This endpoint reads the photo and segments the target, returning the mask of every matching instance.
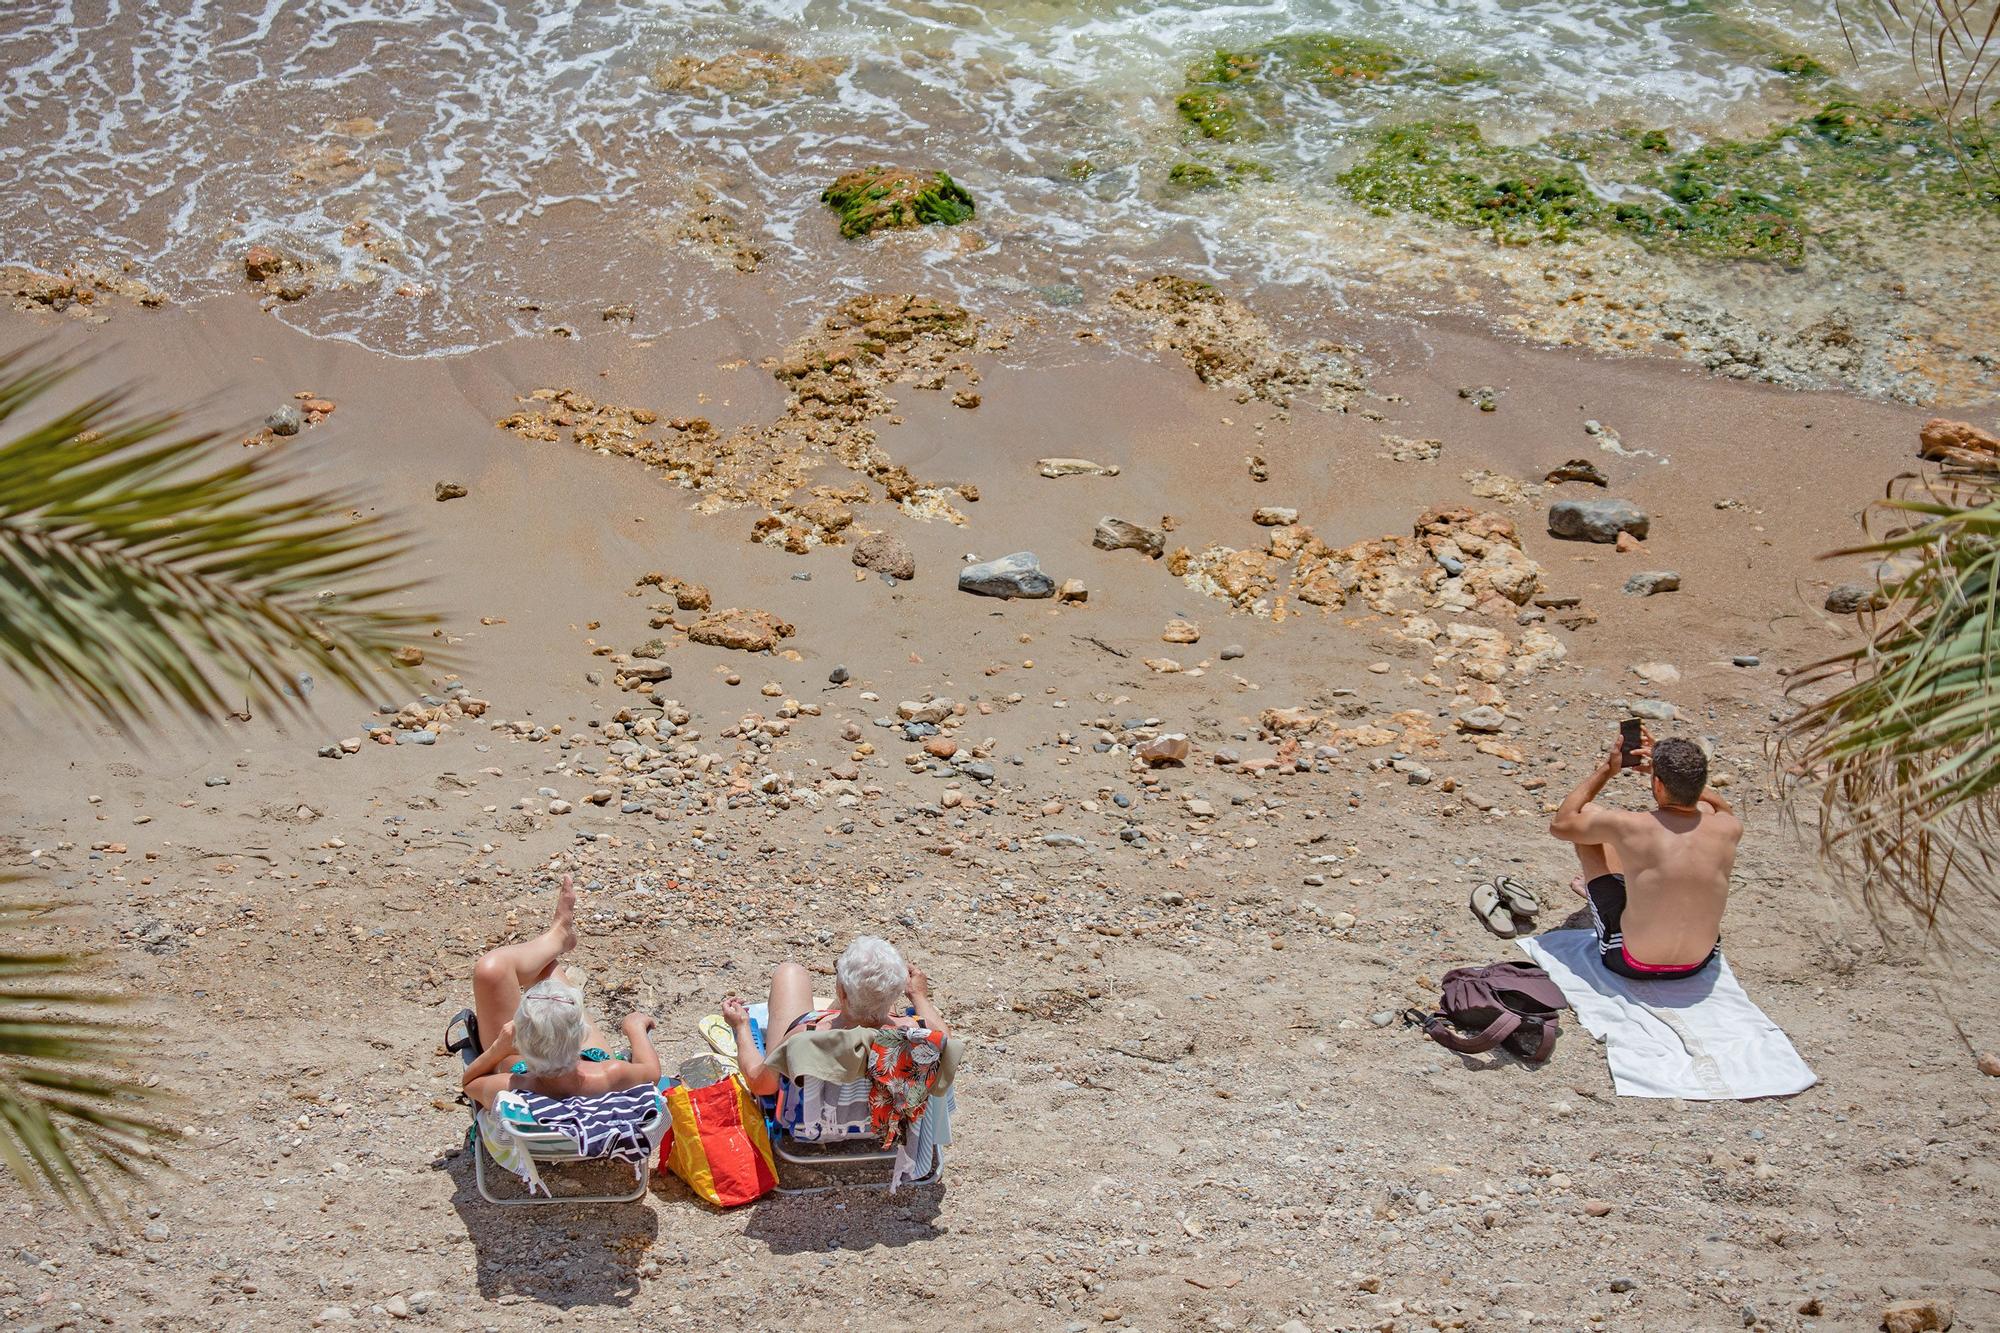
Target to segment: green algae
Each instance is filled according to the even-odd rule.
[[[1835,103],[1752,139],[1722,139],[1678,149],[1663,131],[1628,128],[1561,134],[1524,146],[1493,144],[1468,122],[1421,122],[1373,130],[1363,156],[1337,179],[1357,200],[1379,210],[1415,213],[1489,233],[1506,244],[1567,241],[1585,232],[1623,234],[1655,249],[1723,259],[1801,264],[1811,243],[1835,249],[1860,239],[1882,219],[1910,229],[1957,215],[2000,221],[2000,173],[1965,169],[1964,155],[1993,164],[1994,132],[1960,126],[1956,146],[1936,118],[1908,107]]]
[[[1243,50],[1217,49],[1186,70],[1186,86],[1175,102],[1177,113],[1201,137],[1224,141],[1262,137],[1285,121],[1287,94],[1307,89],[1325,97],[1342,98],[1364,88],[1428,85],[1451,88],[1491,80],[1491,73],[1470,64],[1424,62],[1376,40],[1321,33],[1287,35]]]
[[[1184,161],[1174,164],[1168,172],[1168,179],[1171,185],[1187,190],[1211,190],[1235,187],[1248,180],[1268,181],[1274,177],[1271,169],[1262,163],[1239,158],[1223,160],[1219,167],[1198,161]]]
[[[879,166],[846,173],[825,190],[820,198],[839,213],[841,236],[852,239],[883,228],[912,227],[925,224],[956,225],[972,219],[976,207],[970,194],[942,170],[928,176],[905,169]]]
[[[1831,71],[1819,61],[1812,57],[1801,53],[1785,53],[1777,56],[1769,62],[1768,68],[1789,78],[1812,80],[1824,80],[1831,77]]]

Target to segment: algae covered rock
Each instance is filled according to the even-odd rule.
[[[879,229],[913,227],[926,224],[957,225],[973,218],[976,206],[970,194],[944,171],[926,174],[899,167],[878,166],[852,171],[840,177],[822,193],[821,199],[839,214],[841,235],[851,239]]]
[[[1201,137],[1225,141],[1260,137],[1285,121],[1289,96],[1298,92],[1339,99],[1365,88],[1420,84],[1449,87],[1485,81],[1491,76],[1474,66],[1421,61],[1379,41],[1333,34],[1292,34],[1239,50],[1219,49],[1188,67],[1185,88],[1174,103],[1181,118]]]

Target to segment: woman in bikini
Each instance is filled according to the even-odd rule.
[[[658,1082],[662,1069],[649,1037],[654,1024],[650,1017],[634,1013],[620,1025],[632,1051],[628,1059],[611,1058],[603,1037],[584,1010],[582,993],[562,976],[557,966],[560,957],[576,947],[574,920],[576,893],[571,877],[562,878],[553,923],[533,939],[492,949],[480,957],[474,968],[475,1011],[484,1050],[463,1072],[462,1086],[469,1099],[486,1108],[504,1091],[525,1091],[561,1099],[620,1091]]]
[[[766,1059],[797,1032],[849,1028],[922,1027],[944,1038],[948,1029],[930,999],[927,976],[919,969],[908,965],[895,948],[880,938],[863,936],[853,941],[836,961],[834,1005],[825,1009],[813,1008],[811,973],[797,962],[782,963],[773,976],[768,1005],[767,1049],[761,1054],[757,1051],[746,1004],[733,994],[723,1002],[723,1015],[735,1035],[741,1074],[752,1092],[763,1097],[777,1092],[780,1076],[766,1065]],[[915,1011],[914,1017],[894,1012],[905,996]]]

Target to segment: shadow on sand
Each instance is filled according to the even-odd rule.
[[[483,1297],[504,1304],[533,1302],[563,1310],[591,1306],[624,1307],[632,1302],[641,1284],[636,1269],[657,1238],[661,1222],[650,1198],[622,1204],[541,1204],[525,1207],[497,1206],[483,1198],[476,1187],[472,1152],[464,1145],[432,1161],[432,1170],[448,1175],[455,1185],[452,1199],[475,1249],[478,1288]],[[632,1186],[631,1168],[613,1161],[561,1167],[546,1173],[552,1190],[609,1192]],[[507,1173],[489,1169],[487,1177],[496,1194],[508,1199],[523,1192]]]

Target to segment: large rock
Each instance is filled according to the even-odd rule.
[[[1955,1310],[1950,1302],[1935,1298],[1922,1298],[1895,1302],[1884,1309],[1881,1318],[1881,1328],[1888,1333],[1941,1333],[1952,1328],[1955,1321]]]
[[[696,643],[750,652],[770,651],[781,639],[790,637],[795,631],[792,625],[765,611],[728,608],[707,614],[687,631],[689,640]]]
[[[1134,549],[1156,558],[1164,552],[1165,533],[1159,529],[1109,516],[1099,519],[1093,532],[1092,543],[1094,547],[1105,550]]]
[[[852,564],[904,581],[912,580],[915,576],[916,566],[914,554],[903,541],[889,533],[883,532],[866,537],[855,547],[852,557]]]
[[[1943,418],[1933,418],[1920,427],[1920,456],[1925,459],[1993,464],[2000,463],[2000,437],[1971,423]]]
[[[1000,558],[966,566],[959,573],[958,590],[980,595],[1008,598],[1046,598],[1054,595],[1056,588],[1054,581],[1042,571],[1036,556],[1030,552],[1017,552]]]
[[[1649,517],[1633,503],[1620,499],[1565,499],[1551,504],[1548,517],[1549,532],[1556,537],[1608,544],[1615,543],[1621,531],[1643,540],[1649,529]]]

